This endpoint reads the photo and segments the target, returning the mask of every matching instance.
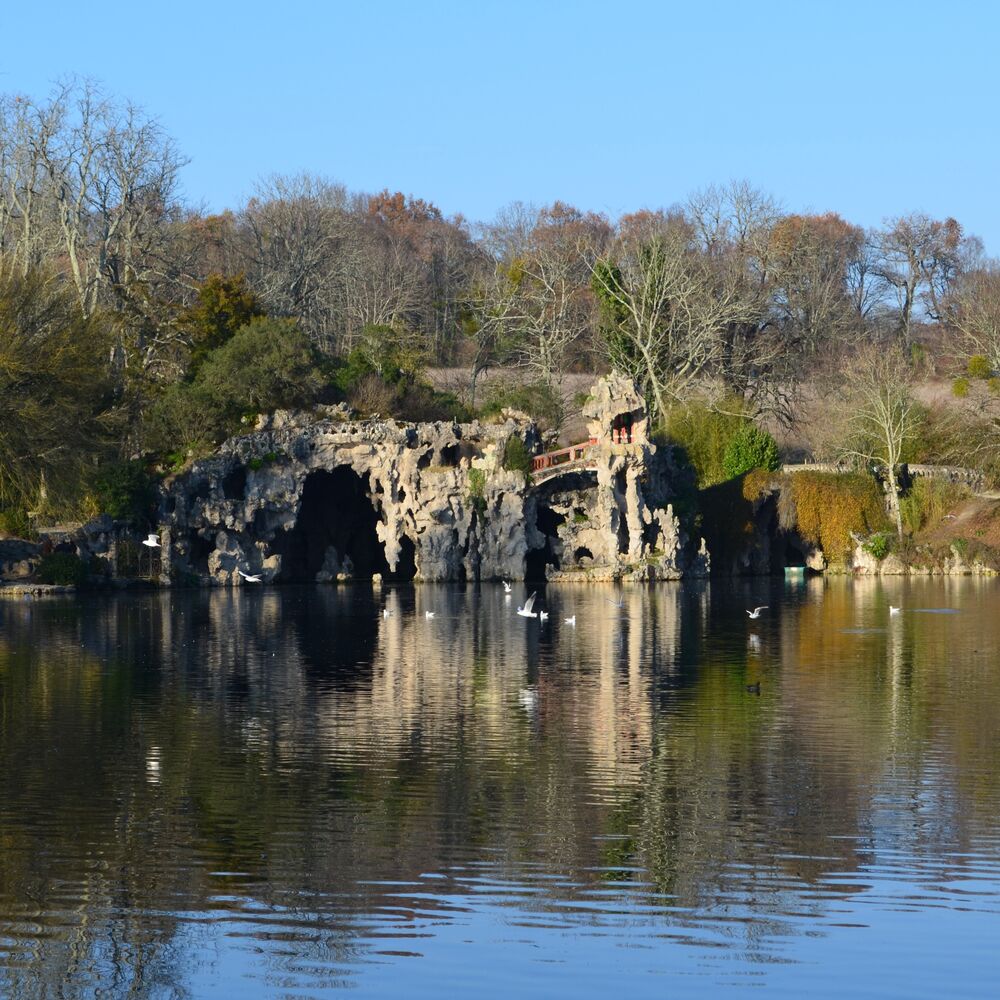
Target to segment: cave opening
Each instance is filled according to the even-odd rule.
[[[215,548],[215,539],[214,534],[210,537],[206,537],[199,533],[191,537],[188,560],[192,570],[204,576],[208,574],[208,565],[209,557]]]
[[[410,582],[416,577],[416,563],[415,559],[416,547],[412,539],[403,534],[400,539],[400,548],[395,571],[388,571],[388,580],[395,582]]]
[[[538,548],[529,550],[526,557],[525,578],[529,581],[545,581],[547,574],[547,569],[550,565],[556,570],[560,569],[561,542],[558,537],[558,529],[566,520],[565,516],[557,512],[544,502],[538,502],[536,516],[536,528],[545,538],[544,544]]]
[[[238,501],[244,499],[247,480],[247,470],[245,466],[239,465],[226,475],[222,481],[223,495],[226,500],[234,500]]]
[[[625,556],[629,551],[630,545],[630,535],[626,517],[625,502],[627,487],[625,472],[619,472],[615,478],[616,499],[618,503],[618,524],[617,529],[618,553]]]
[[[782,568],[792,567],[803,568],[806,566],[805,556],[802,550],[797,546],[793,540],[786,535],[784,539],[784,548]]]
[[[340,466],[332,471],[318,470],[310,473],[305,480],[298,514],[294,527],[275,538],[275,549],[282,555],[282,567],[279,579],[283,582],[314,582],[321,571],[336,572],[350,571],[356,579],[369,579],[377,572],[387,577],[389,571],[382,545],[376,533],[379,517],[368,491],[368,482],[348,466]],[[335,550],[336,562],[330,560],[331,548]]]
[[[574,561],[576,565],[585,565],[593,562],[593,554],[591,550],[584,546],[579,546],[574,551]]]

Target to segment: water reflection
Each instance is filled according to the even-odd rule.
[[[261,588],[0,605],[0,995],[141,996],[229,996],[234,976],[245,996],[275,997],[361,986],[374,995],[440,995],[442,975],[486,995],[571,988],[581,996],[620,991],[623,974],[633,995],[662,995],[665,976],[676,994],[750,989],[764,970],[771,988],[801,989],[816,961],[847,965],[815,942],[863,957],[877,940],[916,967],[943,931],[927,918],[962,914],[946,965],[980,988],[995,974],[976,950],[982,937],[995,934],[1000,900],[997,620],[1000,590],[991,580],[759,581],[627,589],[617,609],[603,588],[547,587],[545,624],[517,618],[500,588]],[[751,623],[743,610],[763,603],[770,611]]]

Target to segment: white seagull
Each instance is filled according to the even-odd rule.
[[[606,597],[605,600],[613,606],[619,609],[623,609],[623,595],[620,595],[618,601],[616,602]]]
[[[150,533],[147,538],[142,541],[142,545],[151,548],[155,548],[160,547],[160,543],[158,535]]]
[[[505,594],[509,595],[512,591],[512,585],[506,580],[502,580],[503,585]]]
[[[435,612],[431,611],[425,611],[425,618],[427,619],[431,619],[435,617]]]
[[[575,627],[576,621],[576,616],[574,615],[564,619],[565,623],[571,626]]]
[[[263,578],[258,574],[250,574],[246,573],[240,569],[237,569],[238,574],[248,583],[261,583]]]
[[[534,618],[538,617],[538,613],[531,611],[536,597],[536,592],[532,592],[525,602],[524,607],[517,607],[517,615],[528,618]]]
[[[750,619],[758,619],[761,612],[770,606],[757,606],[751,612],[748,608],[746,612]]]
[[[889,611],[890,615],[896,615],[900,613],[902,609],[901,607],[896,607],[889,605]]]
[[[386,618],[390,617],[393,613],[392,609],[385,607],[382,612],[382,618]]]
[[[548,619],[549,613],[542,610],[539,614],[539,620],[544,621]]]

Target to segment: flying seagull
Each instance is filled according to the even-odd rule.
[[[237,569],[238,574],[248,583],[261,583],[263,578],[258,574],[249,574],[239,569]]]
[[[751,612],[748,608],[746,612],[750,619],[758,619],[761,612],[770,606],[757,606]]]
[[[509,595],[512,591],[512,587],[509,581],[504,580],[502,581],[503,585],[505,594]]]
[[[523,607],[518,606],[517,613],[520,616],[528,618],[534,618],[538,617],[537,613],[532,611],[532,609],[536,596],[536,592],[533,592],[527,599]]]
[[[383,609],[382,614],[383,618],[389,618],[393,613],[392,609],[387,607]]]
[[[623,606],[623,595],[620,595],[618,601],[616,602],[606,597],[605,600],[613,606],[622,610]]]
[[[565,623],[571,626],[575,627],[576,621],[576,616],[574,615],[564,619]]]
[[[427,619],[431,619],[435,617],[435,612],[431,611],[425,611],[425,618]]]
[[[160,547],[160,543],[158,535],[150,533],[147,538],[142,541],[143,545],[150,548],[155,548]]]
[[[548,619],[549,613],[542,610],[539,614],[539,620],[544,621]]]

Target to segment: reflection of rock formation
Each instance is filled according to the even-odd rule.
[[[570,576],[597,579],[664,579],[706,571],[706,554],[693,557],[670,505],[672,475],[668,455],[649,442],[641,399],[626,379],[601,379],[588,409],[594,441],[570,467],[545,469],[545,481],[531,487],[523,472],[504,469],[508,443],[516,437],[531,451],[539,444],[533,424],[512,417],[502,424],[400,424],[390,421],[344,422],[338,409],[325,415],[279,413],[260,419],[256,432],[226,442],[215,457],[199,462],[170,485],[164,497],[165,539],[164,570],[169,578],[240,584],[239,570],[258,572],[268,581],[324,582],[354,577],[428,581]]]
[[[640,905],[663,906],[647,887],[670,894],[669,910],[641,919],[708,927],[724,908],[730,922],[715,925],[760,948],[796,914],[840,908],[849,878],[886,840],[926,858],[994,837],[1000,782],[993,759],[997,736],[994,597],[975,580],[907,581],[893,592],[878,581],[813,580],[761,622],[752,668],[764,682],[761,698],[746,696],[747,622],[732,592],[714,585],[625,588],[619,610],[602,589],[552,584],[541,597],[553,615],[546,624],[518,619],[498,588],[388,588],[380,601],[358,587],[154,593],[105,602],[0,604],[0,818],[3,951],[29,968],[19,983],[0,957],[0,985],[15,984],[23,996],[94,992],[85,977],[118,941],[121,993],[151,991],[164,975],[182,984],[195,944],[226,906],[266,950],[272,937],[290,953],[349,963],[375,914],[401,911],[398,883],[436,872],[444,904],[425,886],[417,907],[445,921],[470,867],[512,879],[564,875],[578,888],[617,878]],[[575,888],[538,882],[530,906],[565,908]],[[960,603],[963,616],[908,613],[886,625],[888,599],[909,609]]]

